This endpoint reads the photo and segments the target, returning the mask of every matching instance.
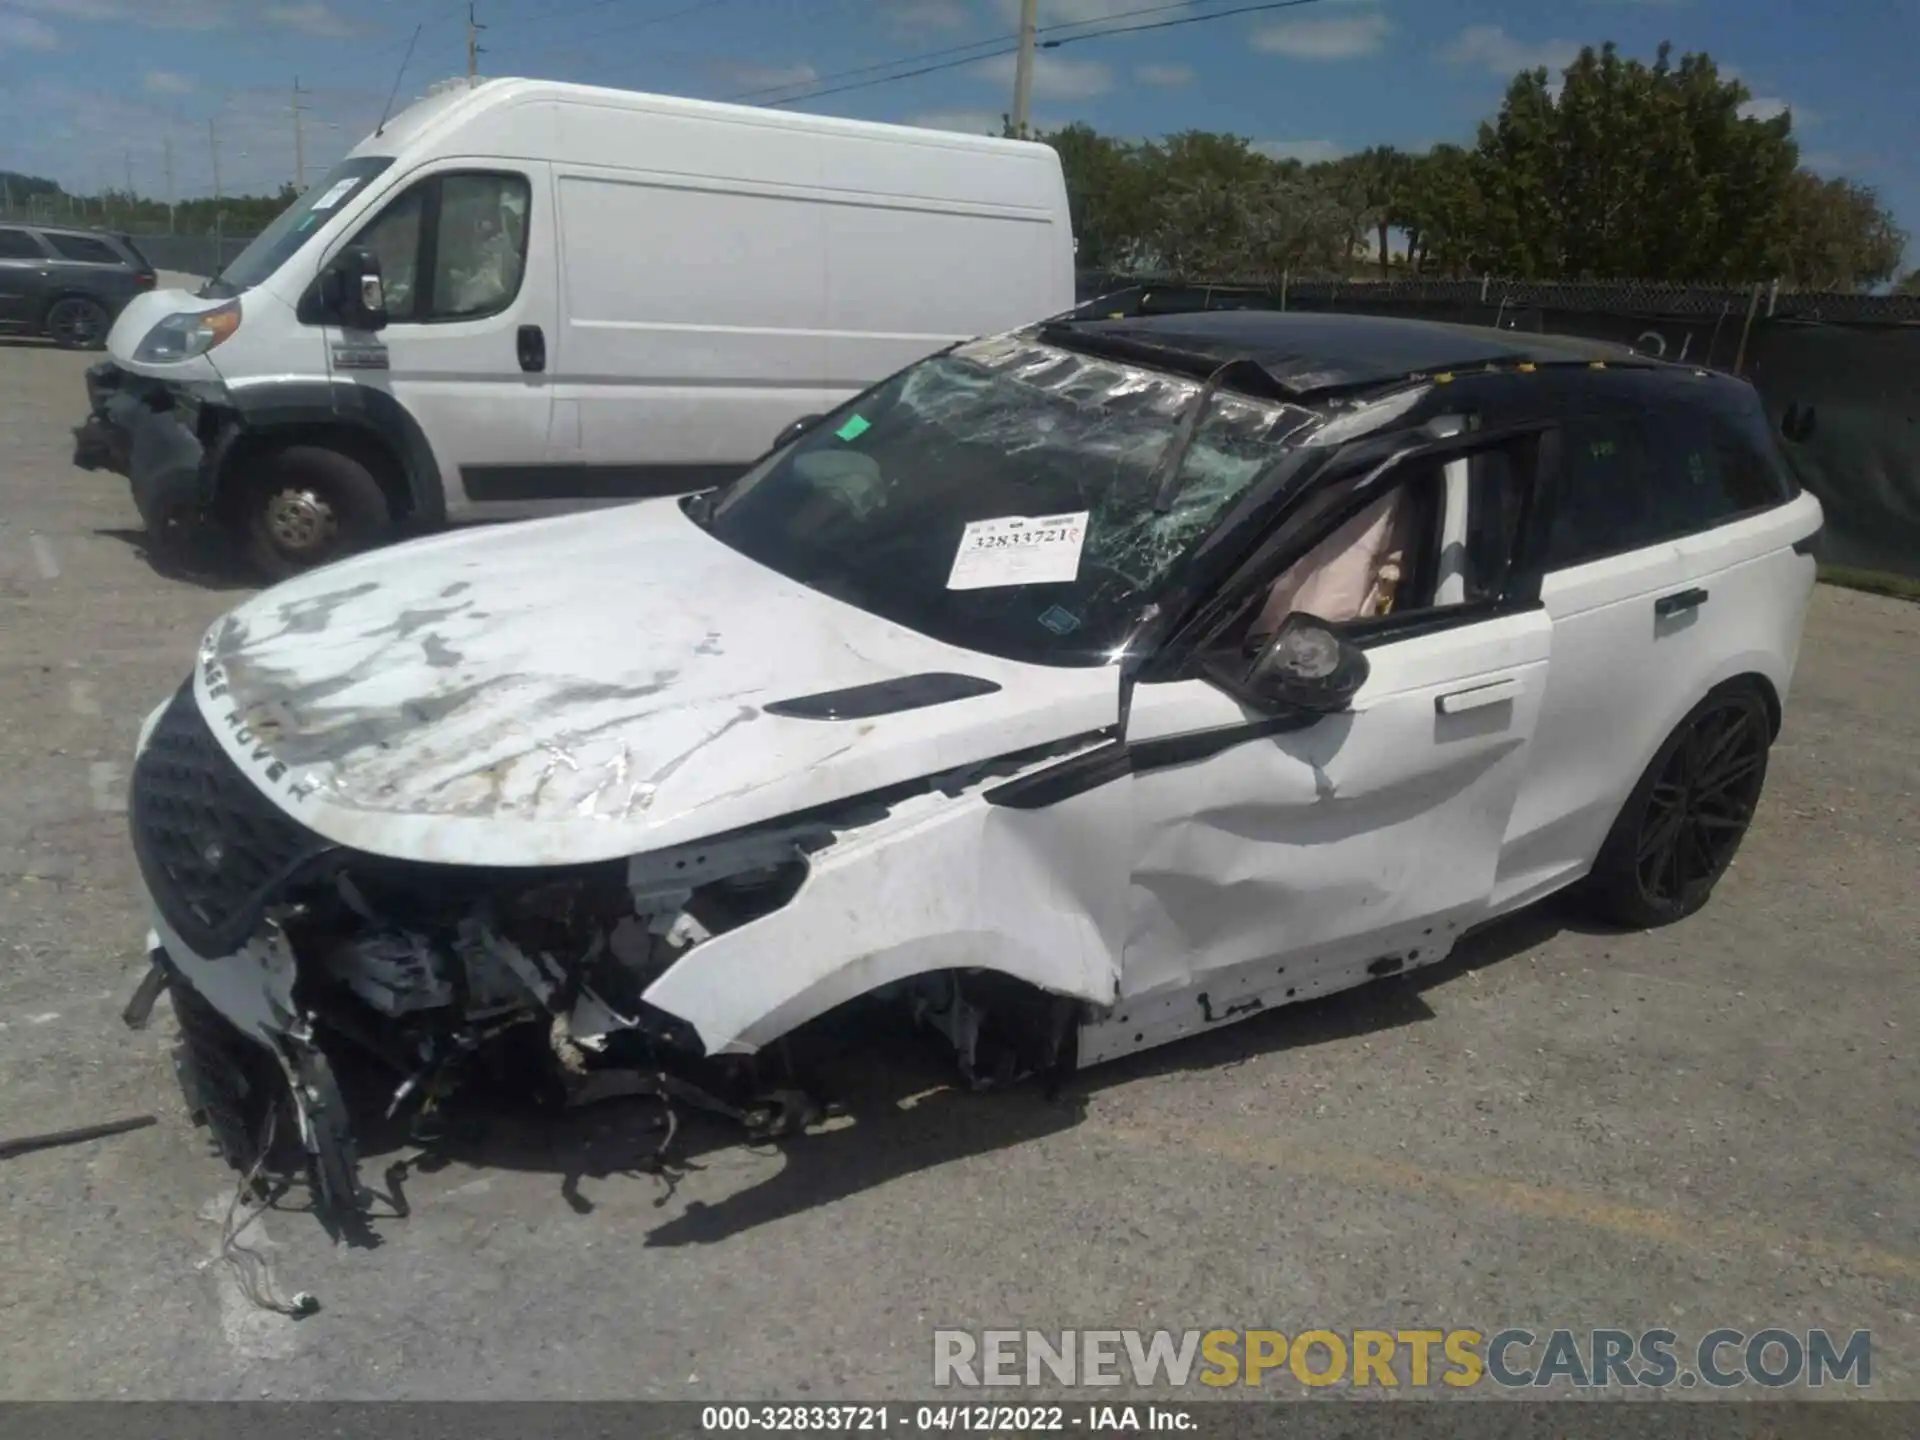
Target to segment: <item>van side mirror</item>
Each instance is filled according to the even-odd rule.
[[[334,258],[320,277],[319,293],[321,318],[344,329],[377,333],[389,324],[380,264],[373,252],[365,247],[350,247]]]
[[[1309,614],[1297,613],[1290,615],[1256,659],[1245,681],[1248,690],[1260,700],[1317,713],[1331,713],[1344,709],[1362,687],[1370,674],[1370,663],[1364,651],[1336,634],[1327,623]]]

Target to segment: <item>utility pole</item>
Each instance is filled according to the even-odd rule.
[[[469,3],[468,8],[467,39],[467,74],[470,84],[477,76],[477,57],[482,51],[477,42],[479,32],[488,27],[476,21],[474,4]]]
[[[1015,90],[1011,120],[1016,135],[1024,137],[1029,127],[1035,54],[1037,45],[1037,18],[1038,0],[1023,0],[1019,29],[1019,46],[1016,59]]]
[[[214,198],[217,206],[221,199],[220,160],[215,120],[209,116],[208,128],[212,166]]]
[[[126,185],[127,193],[130,200],[135,196],[131,164],[131,155],[130,150],[124,152]]]
[[[305,191],[304,168],[304,142],[301,116],[304,108],[300,103],[301,89],[296,75],[293,87],[292,111],[295,147],[295,193],[301,193]]]
[[[169,234],[174,233],[175,206],[175,189],[171,137],[170,133],[163,139],[166,187],[169,223]]]

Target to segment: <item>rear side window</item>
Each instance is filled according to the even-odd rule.
[[[1791,498],[1784,467],[1775,465],[1739,428],[1712,411],[1699,407],[1654,405],[1637,413],[1576,416],[1563,425],[1558,500],[1548,542],[1547,567],[1560,568],[1676,539],[1708,529]]]
[[[1704,530],[1775,503],[1784,498],[1776,477],[1729,426],[1706,411],[1673,407],[1653,411],[1643,420],[1653,467],[1653,517],[1661,539]]]
[[[1626,414],[1573,416],[1562,427],[1558,496],[1547,546],[1547,568],[1559,568],[1652,544],[1662,538],[1652,503],[1649,464],[1638,427]]]
[[[121,255],[107,242],[90,236],[54,233],[47,233],[45,237],[57,255],[66,260],[90,263],[118,265],[124,263]]]
[[[45,258],[39,245],[32,235],[22,230],[0,228],[0,259],[41,259]]]

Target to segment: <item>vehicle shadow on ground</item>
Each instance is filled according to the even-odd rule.
[[[96,528],[93,534],[124,543],[159,577],[213,591],[256,590],[262,583],[248,572],[242,560],[229,540],[213,530],[183,539],[158,540],[146,529]]]
[[[0,348],[16,348],[39,349],[53,351],[61,349],[54,341],[47,337],[14,334],[0,336]]]
[[[774,1145],[783,1162],[777,1172],[717,1201],[691,1199],[649,1232],[645,1244],[659,1248],[709,1244],[922,1171],[1066,1132],[1082,1122],[1094,1097],[1111,1088],[1161,1074],[1230,1068],[1264,1056],[1395,1029],[1435,1018],[1424,991],[1531,950],[1564,930],[1601,932],[1551,899],[1467,936],[1445,962],[1404,976],[1270,1012],[1076,1075],[1053,1094],[1035,1080],[1001,1092],[968,1092],[938,1042],[900,1030],[843,1050],[804,1072],[836,1112],[823,1125]],[[595,1209],[581,1182],[627,1176],[656,1184],[655,1209],[671,1211],[681,1184],[702,1171],[706,1158],[750,1143],[734,1122],[680,1108],[678,1130],[665,1156],[660,1154],[662,1107],[652,1099],[612,1102],[555,1116],[492,1108],[466,1112],[455,1132],[387,1168],[388,1183],[403,1204],[406,1179],[455,1165],[550,1173],[560,1176],[560,1198],[579,1214]]]

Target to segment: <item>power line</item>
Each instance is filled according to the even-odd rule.
[[[1208,22],[1248,14],[1276,11],[1318,3],[1322,0],[1268,0],[1264,3],[1243,5],[1230,9],[1130,25],[1115,25],[1105,22],[1077,22],[1081,26],[1100,24],[1105,28],[1087,29],[1081,33],[1037,41],[1037,49],[1056,49],[1084,41]],[[762,102],[770,107],[780,107],[952,69],[1018,53],[1018,36],[1006,36],[1015,42],[986,52],[904,71]],[[1183,5],[1158,5],[1108,18],[1109,20],[1187,7]],[[932,56],[903,57],[889,64],[902,64]],[[1057,24],[1042,32],[1049,34],[1071,27]],[[822,80],[840,78],[826,75]]]
[[[696,3],[687,4],[672,10],[649,16],[640,17],[628,22],[575,36],[562,37],[563,43],[535,53],[548,54],[557,50],[574,48],[612,35],[621,34],[676,20],[716,8],[730,0],[696,0]]]
[[[1018,32],[1010,32],[966,43],[835,72],[805,83],[818,84],[872,73],[899,65],[929,61],[960,54],[987,46],[1018,41]],[[1162,3],[1114,14],[1097,21],[1063,22],[1038,28],[1040,36],[1097,24],[1109,24],[1116,20],[1189,8],[1189,0],[1178,0],[1178,3]],[[743,102],[795,88],[794,84],[761,87],[726,98],[731,102]],[[963,64],[1011,52],[1011,48],[969,57]],[[1219,0],[1200,0],[1200,3],[1219,3]]]

